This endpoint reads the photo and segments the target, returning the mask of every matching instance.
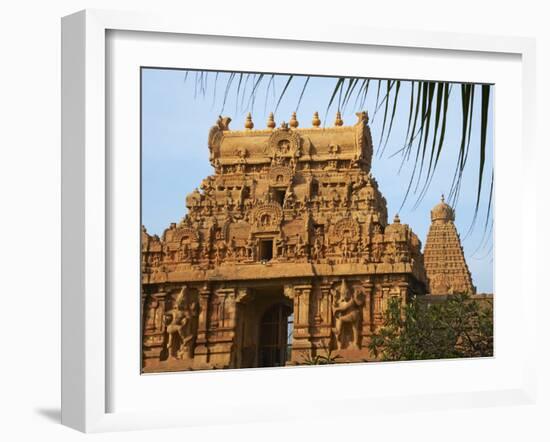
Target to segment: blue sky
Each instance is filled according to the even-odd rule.
[[[253,80],[242,84],[237,98],[237,79],[223,105],[225,87],[229,78],[229,73],[209,73],[207,80],[197,81],[197,72],[181,70],[142,69],[142,221],[149,233],[161,235],[170,222],[178,222],[186,213],[185,196],[200,184],[201,180],[214,172],[208,160],[207,134],[220,113],[232,118],[231,129],[243,128],[247,111],[251,110],[256,129],[265,127],[268,114],[275,109],[279,96],[287,81],[288,75],[276,76],[268,90],[268,81],[262,81],[257,88],[255,103],[249,100]],[[356,122],[355,111],[368,110],[374,146],[372,171],[387,202],[390,222],[401,206],[412,171],[413,157],[400,168],[403,156],[395,153],[403,147],[408,125],[410,82],[402,82],[399,99],[391,134],[383,154],[380,149],[387,140],[380,141],[384,110],[383,105],[375,109],[377,90],[375,81],[369,88],[367,99],[361,110],[352,98],[342,113],[345,124],[352,124]],[[493,292],[493,247],[491,229],[484,235],[484,222],[488,193],[488,185],[482,196],[480,218],[472,232],[467,236],[474,212],[479,168],[479,108],[480,98],[478,87],[471,137],[471,151],[464,173],[460,196],[455,206],[457,228],[463,239],[464,252],[478,292]],[[440,194],[448,194],[457,159],[462,127],[462,112],[460,104],[460,85],[454,85],[451,91],[444,147],[433,179],[422,201],[416,206],[416,196],[409,197],[399,213],[402,223],[409,224],[424,244],[430,223],[430,209],[439,202]],[[329,77],[311,77],[297,112],[300,127],[310,127],[313,113],[318,110],[323,124],[333,125],[337,104],[332,105],[325,118],[326,108],[337,80]],[[294,77],[278,107],[275,117],[276,122],[288,121],[296,106],[306,77]],[[487,145],[489,151],[484,179],[490,182],[493,163],[493,91],[492,87]]]

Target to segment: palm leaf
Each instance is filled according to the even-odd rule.
[[[441,110],[443,98],[445,83],[438,83],[435,102],[436,102],[436,111],[434,121],[435,125],[432,137],[432,145],[428,167],[424,184],[420,192],[414,207],[415,210],[422,200],[428,187],[430,179],[433,174],[432,165],[435,159],[435,152],[440,119],[441,117]]]
[[[348,84],[348,87],[344,96],[343,103],[342,102],[343,111],[344,111],[352,95],[353,91],[358,83],[359,83],[359,79],[357,78],[353,78],[355,79],[350,79],[350,84]]]
[[[388,111],[389,98],[390,92],[391,94],[392,82],[388,79],[386,86],[386,94],[383,100],[384,102],[385,100],[385,107],[383,121],[380,137],[379,144],[380,146],[382,143],[383,137],[386,124]],[[379,150],[380,153],[383,150]]]
[[[386,140],[384,144],[383,151],[385,151],[391,132],[397,107],[399,93],[401,85],[401,81],[397,80],[396,81],[396,88],[394,96],[393,109],[391,115],[390,123],[387,134]]]
[[[290,75],[280,95],[274,111],[275,112],[277,111],[280,104],[294,76],[292,75]]]
[[[325,116],[324,120],[326,121],[326,118],[328,114],[329,109],[333,102],[336,95],[342,86],[345,80],[344,78],[338,78],[338,79],[334,88],[326,109]]]
[[[295,112],[298,112],[299,107],[301,103],[303,96],[307,87],[309,81],[311,77],[309,76],[307,76],[299,97],[296,108]]]
[[[477,212],[479,208],[480,199],[482,188],[483,176],[485,164],[485,154],[487,137],[488,119],[490,96],[490,85],[482,85],[482,92],[481,115],[480,145],[480,157],[478,181],[478,185],[475,211]],[[491,189],[493,184],[491,183]]]
[[[223,113],[229,92],[230,90],[231,84],[235,76],[235,73],[230,73],[228,80],[226,84],[226,87],[224,92],[224,96],[220,113]]]

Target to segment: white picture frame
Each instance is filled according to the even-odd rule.
[[[110,411],[109,394],[113,387],[109,375],[113,357],[108,337],[112,321],[109,298],[109,245],[116,230],[109,229],[112,206],[110,179],[109,135],[106,129],[109,113],[107,96],[110,78],[106,73],[108,51],[106,38],[107,32],[152,32],[164,35],[233,37],[244,39],[269,39],[273,42],[303,42],[384,48],[423,49],[434,51],[469,52],[481,57],[485,54],[506,54],[521,57],[521,110],[515,109],[516,116],[521,115],[520,140],[524,182],[518,191],[521,198],[521,232],[525,236],[526,220],[535,219],[536,191],[534,167],[535,50],[534,40],[525,38],[408,31],[395,32],[366,28],[333,27],[329,29],[294,23],[226,23],[192,17],[187,19],[121,12],[87,10],[63,18],[62,27],[62,424],[87,432],[208,424],[209,420],[198,406],[195,413],[162,410]],[[535,256],[533,242],[521,241],[517,251],[521,257],[521,296],[518,302],[523,314],[517,321],[526,337],[519,357],[522,369],[521,381],[499,389],[463,391],[454,393],[431,391],[427,394],[378,396],[375,401],[361,391],[355,397],[342,397],[338,407],[321,407],[320,400],[312,399],[310,409],[299,403],[282,410],[276,407],[262,409],[235,399],[242,412],[237,418],[230,410],[217,416],[218,422],[253,421],[317,417],[335,413],[364,414],[382,410],[392,412],[407,409],[433,409],[510,404],[533,403],[536,394],[534,346],[535,323],[527,319],[536,317],[536,286],[533,278],[528,278],[527,256]],[[249,383],[265,382],[266,373],[250,376]],[[357,364],[347,372],[354,377],[363,366]],[[286,378],[300,376],[299,371],[291,370]],[[465,369],[458,363],[456,370]]]

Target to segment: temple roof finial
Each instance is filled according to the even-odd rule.
[[[344,123],[341,116],[341,112],[339,111],[337,111],[336,116],[334,123],[335,126],[343,126]]]
[[[313,118],[312,121],[312,125],[315,127],[319,127],[321,124],[321,120],[320,120],[318,112],[314,112]]]
[[[270,111],[267,122],[267,127],[271,129],[273,129],[277,126],[276,125],[274,118],[274,113]]]
[[[299,125],[299,123],[297,119],[296,112],[293,112],[290,119],[289,124],[291,128],[297,128]]]
[[[250,130],[253,129],[254,125],[254,123],[253,123],[251,114],[250,111],[247,115],[245,123],[245,128]]]
[[[454,221],[455,217],[454,211],[451,206],[446,203],[444,199],[444,195],[442,193],[440,202],[432,209],[431,214],[431,219],[433,223],[435,221],[439,222],[443,221],[444,222]]]

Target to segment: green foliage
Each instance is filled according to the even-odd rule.
[[[337,359],[341,358],[341,355],[336,354],[323,343],[322,347],[325,354],[323,355],[317,352],[314,356],[312,350],[308,353],[306,353],[302,360],[301,365],[326,365],[333,364],[337,363]]]
[[[397,298],[390,300],[384,316],[384,324],[372,337],[368,347],[375,356],[387,361],[431,359],[475,357],[493,356],[493,314],[492,303],[484,300],[473,300],[469,295],[455,295],[436,303],[430,304],[416,297],[403,306]]]

